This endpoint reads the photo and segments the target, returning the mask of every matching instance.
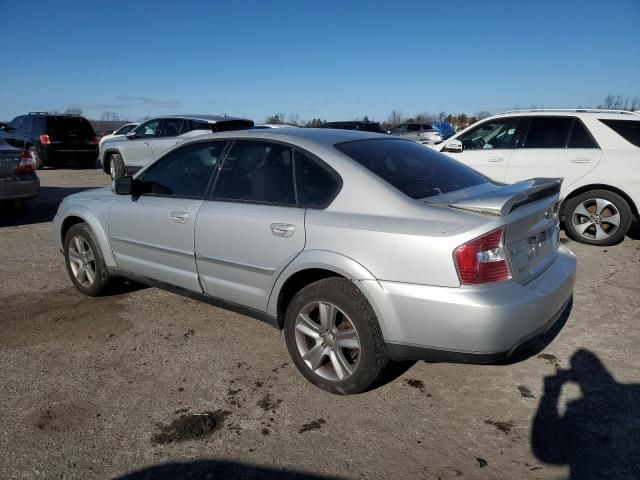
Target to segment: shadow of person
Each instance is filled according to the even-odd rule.
[[[534,455],[543,462],[555,465],[568,465],[571,480],[601,479],[640,479],[640,385],[624,384],[617,383],[595,354],[586,350],[578,350],[571,358],[569,370],[558,370],[555,375],[545,377],[543,394],[532,427],[531,442]],[[575,382],[580,388],[582,395],[579,399],[567,402],[564,415],[559,415],[558,404],[562,386],[565,382]]]

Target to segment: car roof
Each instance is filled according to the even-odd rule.
[[[156,119],[173,118],[195,120],[205,121],[214,124],[219,122],[234,121],[243,121],[252,122],[251,120],[243,118],[223,115],[187,114],[178,114],[176,115],[163,115],[151,117],[146,121]]]
[[[506,116],[567,116],[590,117],[596,117],[600,119],[611,119],[640,120],[640,114],[636,112],[632,112],[619,110],[597,109],[525,109],[523,110],[517,110],[507,111],[488,118],[494,118]]]

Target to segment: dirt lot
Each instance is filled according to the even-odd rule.
[[[97,299],[83,297],[71,287],[60,255],[51,244],[51,220],[61,198],[80,189],[107,184],[107,177],[99,171],[47,170],[41,173],[42,195],[17,214],[0,209],[0,405],[0,478],[227,478],[291,478],[296,471],[317,477],[554,479],[559,478],[631,478],[640,461],[640,358],[638,354],[640,310],[640,241],[628,238],[620,245],[607,248],[588,247],[564,240],[579,256],[579,272],[573,308],[563,328],[549,345],[542,341],[512,364],[479,366],[417,363],[404,371],[398,369],[381,388],[350,398],[328,395],[309,384],[291,365],[281,333],[260,322],[154,288],[139,288]]]

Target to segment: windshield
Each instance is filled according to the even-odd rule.
[[[354,141],[336,144],[335,148],[372,172],[408,196],[414,199],[421,199],[451,192],[489,182],[487,178],[476,171],[436,151],[413,142],[400,139],[372,139]]]

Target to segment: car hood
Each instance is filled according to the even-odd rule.
[[[105,186],[107,187],[103,187],[86,190],[78,193],[72,194],[64,199],[71,202],[80,201],[94,200],[109,201],[113,199],[115,194],[112,191],[110,186]]]

